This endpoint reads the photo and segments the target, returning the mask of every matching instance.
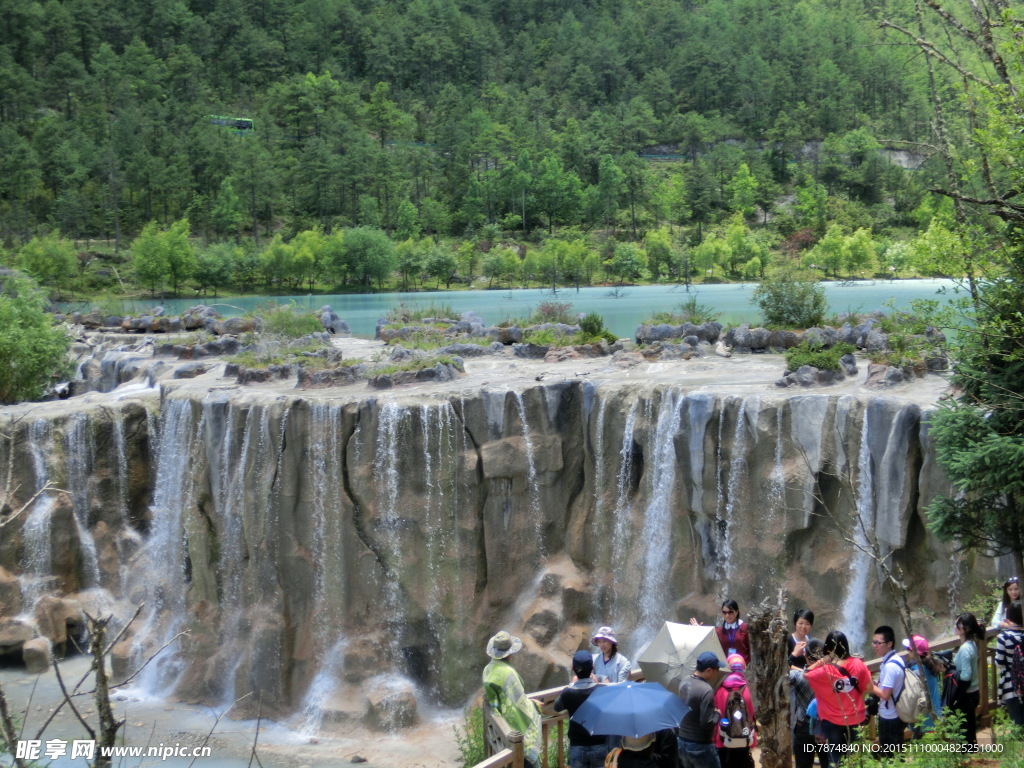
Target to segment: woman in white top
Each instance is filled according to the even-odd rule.
[[[1002,598],[993,616],[990,627],[997,629],[1004,629],[1012,626],[1005,620],[1006,610],[1011,603],[1021,599],[1021,589],[1018,581],[1018,577],[1014,576],[1005,581],[1003,587]]]
[[[617,640],[613,629],[608,626],[601,626],[592,639],[592,644],[598,646],[600,652],[593,655],[595,679],[599,682],[616,684],[627,681],[631,670],[631,664],[628,658],[618,652]]]

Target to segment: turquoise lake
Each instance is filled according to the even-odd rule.
[[[447,304],[457,313],[474,311],[488,324],[527,316],[543,301],[571,302],[573,312],[596,312],[604,318],[606,327],[621,337],[632,337],[637,326],[657,312],[673,310],[694,294],[699,303],[715,309],[723,325],[748,321],[753,325],[761,324],[760,311],[750,300],[756,283],[699,286],[687,292],[683,286],[661,285],[626,287],[616,290],[605,287],[586,287],[579,290],[561,288],[555,296],[550,289],[483,290],[403,293],[233,297],[226,300],[207,298],[204,303],[212,305],[224,316],[243,314],[261,304],[294,302],[302,308],[314,310],[328,304],[345,321],[355,336],[373,337],[377,320],[400,302],[413,308]],[[954,284],[951,280],[925,279],[921,280],[869,281],[846,283],[824,283],[831,312],[868,312],[892,307],[906,309],[914,299],[945,299],[941,291],[952,291]],[[125,301],[123,313],[141,314],[161,305],[168,314],[178,314],[201,301],[193,299]],[[67,307],[81,308],[81,303]]]

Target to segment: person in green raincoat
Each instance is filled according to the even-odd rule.
[[[541,745],[541,715],[538,704],[527,697],[522,678],[507,660],[523,647],[522,640],[501,630],[488,641],[486,651],[491,660],[484,669],[482,675],[485,699],[492,709],[498,712],[511,727],[524,735],[524,756],[528,768],[536,768]]]

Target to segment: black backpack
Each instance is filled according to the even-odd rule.
[[[834,679],[833,684],[833,688],[836,693],[848,693],[861,691],[860,682],[856,676],[852,674],[843,666],[836,664],[829,664],[841,673],[840,677]]]
[[[942,709],[954,707],[964,684],[959,677],[959,671],[957,667],[950,658],[935,653],[935,658],[941,661],[945,667],[942,676],[941,707]]]

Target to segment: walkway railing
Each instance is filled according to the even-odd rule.
[[[524,768],[523,735],[512,729],[501,715],[493,711],[484,703],[483,708],[483,742],[487,758],[472,768]],[[555,713],[549,707],[563,690],[565,686],[529,693],[529,697],[542,706],[542,736],[539,768],[567,768],[565,731],[568,718],[567,712]],[[995,648],[991,641],[997,633],[989,629],[978,659],[979,698],[978,719],[979,728],[990,726],[991,712],[998,707],[998,681],[994,658]],[[958,648],[959,640],[954,637],[937,641],[929,646],[933,653]],[[881,658],[865,662],[873,674],[880,668]],[[642,671],[638,669],[631,673],[630,680],[643,681]],[[548,754],[553,751],[553,758]]]

